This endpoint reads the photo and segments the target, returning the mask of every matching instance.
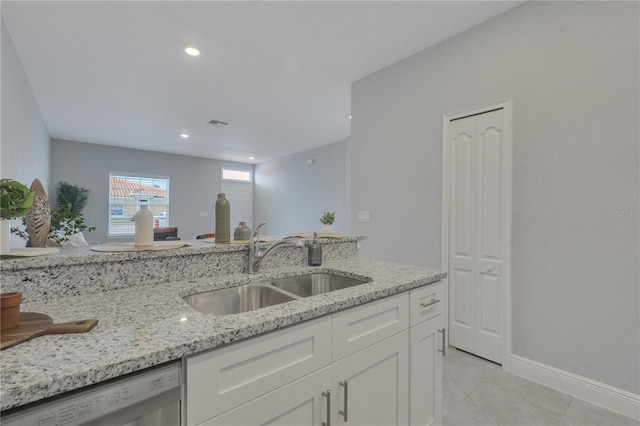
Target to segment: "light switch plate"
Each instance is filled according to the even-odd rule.
[[[205,212],[200,212],[200,217],[208,217],[208,212],[204,211]]]
[[[358,211],[357,214],[357,222],[370,222],[370,212],[368,211]]]

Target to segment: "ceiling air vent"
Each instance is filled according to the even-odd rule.
[[[211,124],[213,124],[217,126],[224,127],[228,125],[230,123],[226,122],[213,119],[208,122]]]

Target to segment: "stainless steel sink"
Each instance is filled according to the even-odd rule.
[[[195,309],[203,313],[213,315],[225,315],[246,312],[273,305],[295,300],[296,298],[285,294],[275,289],[265,285],[255,284],[250,284],[237,287],[209,291],[190,295],[183,297],[184,300]]]
[[[301,297],[307,297],[355,286],[370,282],[372,280],[362,280],[329,273],[313,273],[313,274],[297,276],[288,278],[279,279],[271,281],[272,285],[278,288]]]

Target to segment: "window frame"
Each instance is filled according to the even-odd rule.
[[[139,209],[141,199],[154,200],[160,200],[163,198],[156,198],[153,193],[133,193],[129,196],[112,196],[112,178],[138,179],[140,185],[144,185],[144,180],[159,181],[164,181],[158,188],[165,191],[165,202],[154,204],[153,202],[148,205],[154,214],[154,219],[156,216],[155,209],[159,212],[165,212],[164,221],[164,226],[168,225],[170,214],[170,176],[153,175],[141,173],[123,172],[112,171],[108,173],[108,190],[107,195],[108,201],[107,238],[129,238],[135,235],[135,228],[133,218]],[[123,219],[132,218],[130,223],[123,224],[128,232],[114,232],[111,212],[112,208],[122,208],[123,214],[114,218]],[[131,208],[135,205],[135,211]]]
[[[251,169],[227,167],[223,166],[221,169],[221,182],[230,182],[249,183],[253,184],[254,180],[254,173]],[[225,178],[225,171],[235,172],[242,173],[248,173],[248,179],[243,179]]]

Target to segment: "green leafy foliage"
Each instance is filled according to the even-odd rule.
[[[328,212],[324,212],[323,216],[319,219],[322,224],[328,225],[332,225],[335,221],[335,217],[336,213],[334,212],[330,212],[326,211]]]
[[[1,179],[1,199],[0,203],[1,207],[0,217],[3,219],[8,219],[22,217],[28,214],[33,204],[34,194],[24,185],[12,179]]]
[[[85,230],[92,231],[96,229],[96,227],[90,227],[86,225],[83,214],[79,211],[74,212],[74,207],[71,201],[63,204],[59,204],[56,210],[51,212],[51,222],[49,238],[59,243],[69,241],[71,236]]]
[[[64,208],[68,215],[80,213],[86,206],[88,199],[89,190],[71,184],[63,181],[61,181],[56,186],[55,191],[56,189],[57,202],[56,209],[60,210]]]
[[[88,199],[89,190],[64,182],[59,182],[56,186],[56,206],[51,212],[51,218],[50,229],[48,239],[60,243],[69,241],[72,235],[85,231],[93,231],[97,227],[90,227],[86,224],[82,211],[86,206]],[[30,239],[28,233],[17,227],[12,227],[11,232],[26,240]],[[23,225],[25,225],[24,218]]]

